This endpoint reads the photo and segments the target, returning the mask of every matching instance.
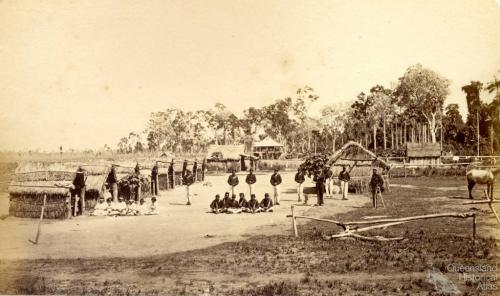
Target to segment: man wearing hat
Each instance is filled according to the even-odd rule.
[[[348,188],[348,183],[350,180],[350,175],[348,171],[346,170],[346,166],[344,165],[342,166],[342,170],[339,174],[338,178],[340,182],[340,185],[342,197],[343,200],[347,200]]]
[[[275,168],[270,180],[271,185],[273,186],[274,192],[274,204],[276,205],[280,205],[279,201],[280,197],[280,184],[282,183],[282,179],[279,173],[278,172],[278,168]]]
[[[76,172],[76,174],[72,184],[73,184],[74,189],[72,191],[72,196],[79,201],[78,204],[78,210],[76,207],[73,212],[75,215],[78,214],[83,214],[85,203],[86,177],[85,172],[81,165],[79,166]],[[76,204],[72,202],[72,205]]]
[[[106,182],[111,193],[113,198],[113,201],[116,202],[118,201],[118,188],[117,183],[118,179],[116,173],[116,168],[115,170],[116,165],[114,164],[112,165],[107,177]]]
[[[254,185],[256,182],[256,177],[254,173],[253,175],[253,169],[251,168],[249,169],[249,173],[246,177],[246,178],[245,182],[248,184],[249,188],[249,195],[251,196],[254,192]]]
[[[371,176],[370,184],[372,195],[373,207],[377,209],[377,196],[378,192],[383,192],[384,190],[384,180],[382,176],[378,173],[376,168],[374,168],[373,171],[372,178]]]

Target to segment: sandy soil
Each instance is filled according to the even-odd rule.
[[[205,179],[213,186],[205,186],[199,183],[192,186],[192,206],[186,206],[185,190],[182,186],[170,191],[162,192],[159,202],[161,213],[157,216],[131,217],[91,217],[85,216],[67,220],[47,220],[43,222],[41,238],[39,245],[34,245],[28,241],[34,239],[38,223],[38,219],[26,219],[11,217],[0,221],[0,258],[4,259],[124,257],[146,256],[197,249],[215,245],[224,242],[241,240],[256,235],[286,234],[291,231],[290,219],[285,217],[290,213],[290,206],[298,202],[292,173],[283,173],[281,205],[275,209],[275,213],[245,214],[230,215],[226,214],[216,215],[209,213],[209,204],[216,192],[222,194],[228,189],[226,181],[227,176],[209,176]],[[326,207],[298,206],[296,212],[319,216],[325,216],[348,211],[370,201],[366,196],[353,195],[346,201],[341,201],[339,196],[326,200]],[[269,180],[269,174],[257,175],[258,183],[256,190],[258,198],[262,198],[265,192],[273,192]],[[8,213],[8,198],[0,197],[0,215]],[[248,189],[244,182],[244,175],[239,175],[240,183],[236,191],[248,193]],[[315,199],[309,202],[315,203]]]

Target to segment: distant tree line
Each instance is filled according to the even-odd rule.
[[[465,122],[461,115],[457,104],[450,104],[445,107],[444,102],[449,93],[449,80],[432,70],[417,64],[409,67],[391,88],[376,84],[367,93],[361,92],[349,103],[334,103],[322,107],[319,116],[312,116],[309,109],[319,98],[312,87],[306,86],[299,88],[293,96],[280,99],[260,108],[253,107],[243,110],[243,115],[238,117],[223,104],[217,102],[210,110],[186,111],[179,108],[169,108],[165,110],[151,113],[143,133],[144,139],[137,133],[131,133],[119,141],[117,151],[123,153],[129,153],[163,151],[197,153],[205,151],[209,144],[241,144],[249,139],[258,140],[268,136],[283,144],[287,154],[293,157],[313,152],[333,152],[350,139],[356,141],[381,155],[393,156],[402,155],[404,146],[408,142],[433,143],[442,142],[444,150],[457,154],[473,155],[477,152],[478,134],[479,129],[479,148],[482,155],[492,154],[499,150],[500,126],[500,82],[496,78],[484,84],[478,81],[474,81],[462,87],[467,103],[468,112]],[[485,91],[494,94],[494,99],[487,104],[480,95]]]

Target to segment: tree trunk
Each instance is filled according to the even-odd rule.
[[[377,149],[376,131],[377,129],[376,130],[376,126],[374,123],[373,128],[373,137],[374,151],[378,150]]]
[[[434,113],[435,114],[431,114],[428,118],[429,127],[431,143],[436,143],[436,135],[437,129],[436,118],[436,114]]]
[[[336,136],[334,133],[332,144],[332,151],[334,154],[335,150],[336,138]]]
[[[391,127],[391,149],[394,149],[394,124],[392,124]]]
[[[404,125],[403,136],[403,142],[400,144],[406,144],[406,121]]]
[[[387,148],[386,142],[387,144],[386,137],[386,121],[384,117],[383,119],[383,138],[384,144],[383,142],[384,152]]]

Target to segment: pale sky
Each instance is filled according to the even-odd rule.
[[[107,144],[115,148],[119,139],[132,131],[143,132],[150,112],[174,106],[189,110],[209,108],[219,101],[238,113],[251,106],[260,107],[277,99],[293,95],[298,87],[310,85],[320,97],[315,107],[348,100],[376,84],[390,85],[411,65],[419,63],[440,73],[451,81],[451,93],[446,102],[465,106],[465,96],[459,88],[471,80],[490,81],[495,74],[500,76],[500,5],[494,0],[446,1],[331,1],[233,1],[124,1],[54,1],[0,0],[0,150],[31,149],[57,150],[59,146],[78,149],[97,148]]]

